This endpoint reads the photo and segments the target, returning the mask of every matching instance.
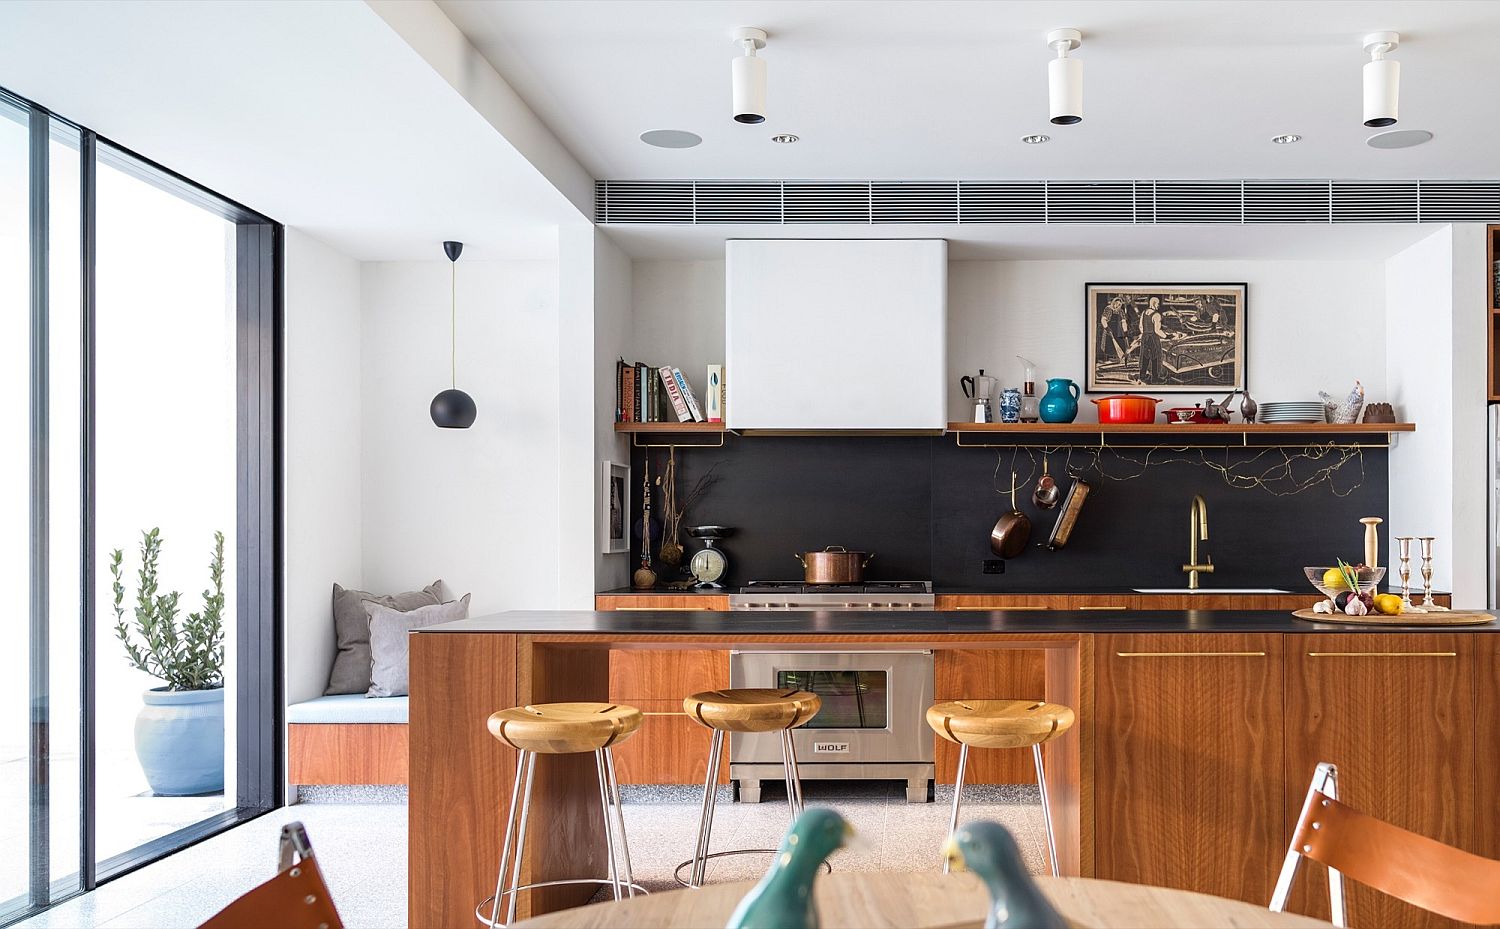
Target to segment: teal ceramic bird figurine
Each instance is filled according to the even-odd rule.
[[[813,808],[805,811],[789,828],[766,875],[739,903],[726,925],[726,929],[817,929],[819,924],[812,894],[813,881],[823,860],[843,845],[854,830],[838,813],[826,808]]]
[[[1017,843],[1009,831],[994,822],[980,821],[961,826],[951,835],[944,849],[951,870],[970,870],[982,881],[991,897],[991,905],[986,917],[985,929],[1068,929],[1068,923],[1043,894],[1024,865]]]

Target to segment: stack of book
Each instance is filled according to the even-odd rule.
[[[680,369],[674,366],[654,366],[641,363],[628,363],[622,358],[617,362],[616,383],[616,421],[629,423],[672,422],[723,422],[723,380],[722,365],[708,366],[708,382],[710,386],[707,407],[701,405],[689,382]]]

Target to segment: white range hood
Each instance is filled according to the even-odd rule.
[[[935,432],[945,428],[947,243],[942,240],[730,240],[726,245],[726,426],[737,431],[818,432]]]

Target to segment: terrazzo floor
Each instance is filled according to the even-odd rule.
[[[296,806],[280,809],[116,880],[19,924],[30,929],[73,926],[82,929],[165,929],[197,926],[229,901],[274,874],[278,833],[284,822],[303,821],[345,924],[353,929],[400,929],[406,925],[406,807],[398,793],[315,793]],[[907,804],[898,786],[808,782],[804,789],[807,804],[833,807],[854,825],[857,838],[830,860],[837,870],[933,871],[940,868],[939,851],[946,832],[952,790],[939,788],[935,804]],[[627,788],[624,809],[635,880],[652,891],[675,887],[670,874],[677,863],[692,853],[700,811],[697,792],[690,788]],[[963,819],[992,819],[1013,830],[1034,872],[1044,867],[1044,834],[1034,786],[997,786],[966,790]],[[774,847],[789,821],[784,796],[768,784],[761,804],[720,803],[715,816],[712,850]],[[767,856],[738,856],[714,861],[708,874],[711,882],[756,878],[768,864]]]

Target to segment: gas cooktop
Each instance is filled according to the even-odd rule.
[[[761,610],[931,610],[934,606],[931,581],[885,582],[862,582],[858,584],[812,584],[784,581],[780,582],[752,582],[729,596],[730,609],[734,611]]]

